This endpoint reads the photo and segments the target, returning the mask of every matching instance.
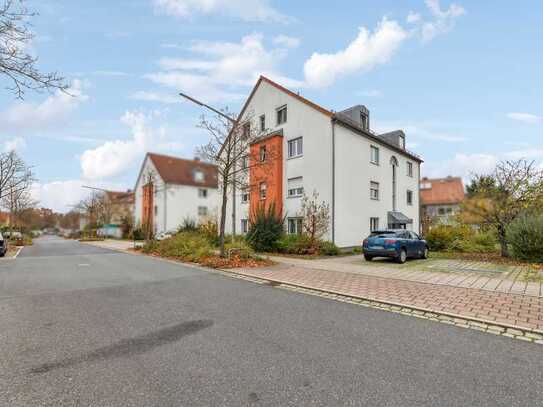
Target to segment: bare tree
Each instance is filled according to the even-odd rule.
[[[24,0],[0,0],[0,73],[7,77],[11,84],[7,89],[13,92],[17,98],[22,99],[27,89],[37,91],[57,89],[66,91],[68,87],[61,76],[57,72],[47,73],[40,72],[36,66],[37,58],[29,53],[28,48],[32,42],[34,35],[28,21],[37,14],[29,11],[24,4]]]
[[[535,162],[530,162],[522,159],[515,161],[505,161],[498,164],[492,174],[486,175],[476,175],[474,183],[477,187],[476,193],[463,204],[463,210],[467,213],[479,218],[484,224],[496,227],[501,250],[502,257],[509,257],[506,235],[507,227],[523,212],[533,208],[542,202],[543,196],[543,171],[537,169]]]
[[[9,222],[11,227],[17,228],[19,226],[19,215],[24,211],[28,209],[33,208],[37,205],[36,201],[32,199],[30,192],[30,186],[29,184],[24,187],[21,186],[21,184],[17,184],[10,182],[7,186],[5,194],[1,202],[3,207],[9,211]]]
[[[221,112],[232,119],[230,120],[218,114],[210,118],[203,115],[198,126],[206,131],[210,137],[208,143],[197,149],[197,155],[205,161],[214,163],[217,167],[221,193],[221,199],[219,225],[219,243],[221,256],[224,256],[225,232],[227,205],[230,192],[243,189],[247,194],[256,185],[251,185],[249,175],[251,168],[267,166],[274,160],[278,153],[269,148],[265,153],[265,157],[259,157],[255,154],[251,155],[251,145],[261,137],[266,134],[266,130],[259,130],[252,120],[253,115],[248,113],[242,121],[236,120],[236,115],[224,108]]]
[[[302,199],[301,206],[302,227],[305,233],[310,237],[311,243],[314,249],[319,240],[328,232],[330,225],[330,209],[328,204],[323,201],[319,201],[319,194],[315,189],[310,197],[304,194]]]
[[[18,196],[29,192],[32,184],[35,180],[32,170],[14,151],[6,153],[0,153],[0,202],[2,202],[10,196]]]

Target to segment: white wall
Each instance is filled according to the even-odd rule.
[[[299,211],[301,198],[287,198],[287,179],[303,176],[304,182],[304,187],[307,193],[317,190],[322,200],[331,200],[331,125],[330,118],[295,98],[283,92],[263,80],[243,115],[245,119],[252,117],[252,126],[259,126],[259,118],[261,114],[266,114],[266,121],[267,133],[281,129],[283,130],[283,178],[284,216],[295,217]],[[236,232],[240,233],[241,219],[248,219],[250,204],[241,204],[241,192],[238,191],[236,202]],[[304,152],[302,157],[288,159],[288,140],[302,136]],[[277,126],[276,121],[276,109],[287,104],[287,122]],[[226,233],[232,233],[232,210],[231,199],[229,199],[226,224]]]
[[[370,234],[370,217],[379,217],[379,228],[388,228],[388,212],[393,210],[392,195],[392,167],[390,163],[391,157],[395,156],[399,164],[397,168],[396,210],[413,219],[412,231],[419,232],[419,164],[382,144],[376,143],[345,128],[340,125],[336,125],[336,243],[339,247],[358,245]],[[378,146],[380,153],[380,165],[370,163],[370,145]],[[370,195],[370,181],[379,182],[379,200],[371,200]],[[413,205],[407,205],[407,189],[413,191]],[[409,177],[407,173],[407,161],[413,162],[413,176]]]
[[[174,230],[181,224],[186,217],[193,219],[198,223],[202,219],[198,214],[198,206],[206,206],[208,209],[208,216],[216,216],[217,212],[218,190],[214,188],[202,188],[207,190],[208,198],[199,198],[198,193],[199,187],[164,183],[157,171],[151,160],[147,157],[144,162],[142,171],[136,185],[135,194],[135,211],[134,216],[136,225],[141,225],[142,219],[143,193],[143,185],[147,181],[146,174],[150,173],[155,174],[154,193],[154,205],[157,209],[154,213],[154,221],[155,233]]]
[[[370,226],[370,217],[378,217],[382,228],[388,228],[388,212],[392,210],[392,169],[389,163],[392,155],[398,159],[396,209],[413,220],[412,230],[419,232],[419,163],[389,148],[383,143],[374,143],[367,138],[339,125],[335,125],[336,137],[336,185],[335,234],[336,244],[341,247],[360,245],[369,232]],[[262,81],[246,111],[245,117],[253,116],[253,126],[259,126],[258,117],[265,113],[268,132],[283,129],[283,178],[284,216],[294,217],[299,213],[301,198],[288,198],[287,187],[289,178],[302,177],[305,194],[310,195],[314,189],[319,193],[319,199],[328,203],[332,210],[332,131],[331,118],[293,97],[279,90],[265,81]],[[236,199],[236,233],[240,232],[242,219],[248,219],[250,204],[241,204],[241,194],[239,190]],[[302,157],[288,159],[288,140],[296,138],[303,136],[304,151]],[[288,118],[286,123],[276,127],[276,109],[287,104]],[[232,233],[232,208],[231,191],[229,191],[226,225],[226,233]],[[370,199],[370,181],[380,182],[380,201],[374,201]],[[380,148],[380,167],[370,163],[370,148],[372,144]],[[407,205],[406,192],[409,188],[413,193],[413,205]],[[413,162],[413,177],[407,177],[407,161]],[[325,238],[331,239],[331,230]]]

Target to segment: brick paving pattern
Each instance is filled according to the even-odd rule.
[[[532,296],[454,286],[416,282],[351,273],[284,265],[278,265],[263,269],[239,269],[235,272],[245,275],[313,289],[333,292],[344,295],[403,305],[443,313],[456,315],[468,318],[474,318],[496,323],[519,327],[543,333],[543,298]]]

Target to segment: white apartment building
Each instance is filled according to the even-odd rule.
[[[227,226],[227,233],[245,233],[248,227],[250,215],[255,207],[261,203],[268,204],[273,200],[286,220],[287,233],[299,233],[301,199],[304,192],[310,196],[314,190],[318,192],[319,198],[329,204],[331,211],[331,221],[327,239],[342,247],[361,245],[364,238],[369,235],[371,230],[391,228],[404,228],[418,232],[420,228],[419,201],[419,183],[421,158],[405,149],[405,134],[400,130],[384,134],[378,134],[370,130],[370,115],[368,109],[360,105],[338,112],[327,110],[265,77],[260,77],[240,113],[241,123],[251,117],[251,126],[257,126],[262,135],[251,147],[250,157],[258,156],[258,150],[277,147],[276,162],[260,175],[251,164],[250,184],[259,186],[247,192],[239,191],[236,197],[235,207],[229,202]]]
[[[217,185],[217,171],[216,166],[199,160],[190,160],[152,153],[148,153],[143,162],[136,182],[135,191],[134,217],[136,225],[141,226],[150,222],[155,233],[176,230],[182,223],[185,218],[194,220],[196,223],[209,217],[216,217],[217,213],[218,192]]]

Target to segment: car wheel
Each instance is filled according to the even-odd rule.
[[[373,257],[374,256],[368,255],[364,255],[365,260],[368,261],[372,261]]]
[[[428,259],[429,255],[429,251],[428,247],[425,247],[423,253],[421,257],[423,259]]]
[[[406,262],[407,258],[407,253],[405,249],[401,249],[400,253],[396,259],[396,260],[399,264],[403,264]]]

